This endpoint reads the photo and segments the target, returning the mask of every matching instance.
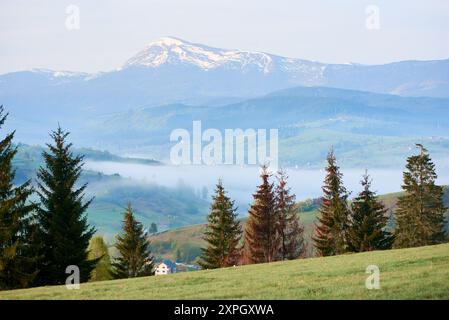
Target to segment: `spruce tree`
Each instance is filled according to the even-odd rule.
[[[83,156],[75,156],[71,151],[72,144],[65,141],[69,133],[63,131],[60,127],[50,135],[55,145],[47,144],[48,150],[43,152],[45,167],[40,167],[37,174],[38,180],[38,192],[41,204],[38,209],[39,239],[42,244],[41,251],[43,258],[40,264],[40,271],[37,283],[43,285],[64,284],[67,277],[66,268],[71,265],[78,266],[80,273],[80,282],[88,281],[97,261],[88,259],[88,248],[90,239],[95,232],[94,228],[88,225],[86,211],[92,200],[84,201],[84,194],[87,184],[77,187],[77,182],[81,175],[83,163]]]
[[[12,161],[17,152],[17,148],[12,146],[12,141],[14,136],[14,132],[10,132],[3,140],[0,140],[0,290],[5,289],[13,289],[26,287],[30,285],[37,273],[36,265],[37,259],[35,249],[33,246],[33,231],[35,227],[33,224],[35,205],[28,200],[33,191],[30,180],[18,186],[14,186],[15,171],[12,165]],[[0,106],[0,129],[6,121],[8,114],[4,114],[3,106]]]
[[[378,200],[376,193],[370,190],[371,182],[369,175],[366,172],[361,181],[363,189],[351,203],[351,215],[350,224],[348,232],[348,241],[349,251],[358,252],[387,249],[391,248],[393,239],[391,233],[385,230],[388,219],[386,215],[387,211],[383,203]]]
[[[278,183],[275,190],[276,199],[276,203],[278,230],[280,241],[279,260],[295,259],[304,254],[305,250],[303,234],[304,228],[299,224],[298,206],[295,200],[295,196],[287,186],[287,181],[288,177],[285,171],[279,170],[277,177]]]
[[[418,155],[412,156],[407,159],[406,171],[403,174],[403,185],[404,195],[399,197],[396,212],[395,210],[396,220],[395,238],[394,247],[397,248],[414,247],[441,243],[445,241],[444,224],[445,226],[444,215],[446,209],[443,203],[443,188],[435,184],[437,176],[434,165],[426,149],[422,145],[416,144],[420,151]]]
[[[108,280],[112,279],[111,268],[111,261],[109,253],[108,248],[102,236],[94,236],[91,240],[89,246],[89,253],[88,258],[92,260],[98,259],[98,263],[96,265],[95,269],[91,272],[91,276],[90,281],[99,281]]]
[[[266,166],[262,166],[261,175],[262,182],[258,187],[256,192],[253,196],[254,200],[249,210],[249,216],[245,227],[244,242],[244,258],[245,262],[250,264],[257,263],[271,262],[276,260],[278,256],[279,242],[277,223],[276,201],[272,183],[269,180],[271,175]]]
[[[208,223],[206,228],[204,240],[207,242],[207,247],[202,249],[202,255],[199,264],[204,269],[212,269],[232,266],[237,264],[239,260],[239,244],[242,234],[241,226],[237,218],[236,208],[234,207],[234,203],[226,194],[221,180],[219,180],[216,186],[215,192],[208,217]]]
[[[154,273],[154,262],[150,250],[150,245],[143,228],[142,224],[135,219],[131,204],[128,204],[124,214],[123,229],[123,233],[117,236],[117,240],[115,246],[119,254],[119,255],[112,264],[113,268],[113,275],[115,279],[126,278],[130,278],[153,275]]]
[[[312,238],[316,249],[319,256],[327,256],[345,253],[347,249],[346,238],[348,223],[349,211],[347,203],[348,193],[343,185],[342,179],[342,175],[336,163],[336,158],[332,149],[327,157],[326,177],[322,189],[324,194],[322,198],[322,203],[319,209],[318,225],[316,227],[315,234]]]

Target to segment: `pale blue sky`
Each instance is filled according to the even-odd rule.
[[[80,0],[38,0],[14,1],[0,0],[0,73],[35,68],[94,72],[111,70],[119,66],[148,43],[162,36],[174,36],[190,41],[223,48],[253,50],[318,61],[339,63],[350,62],[373,64],[410,59],[424,60],[449,58],[449,0],[368,0],[316,0],[312,1],[284,0],[245,0],[241,1],[221,0]],[[68,31],[65,26],[66,6],[76,4],[80,10],[80,31]],[[377,5],[380,10],[380,30],[368,30],[365,26],[367,5]]]

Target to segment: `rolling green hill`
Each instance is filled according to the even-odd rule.
[[[35,178],[35,172],[43,163],[42,156],[42,152],[46,150],[46,148],[39,146],[35,146],[19,143],[17,146],[18,151],[13,160],[13,164],[16,169],[16,182],[22,182],[28,179]],[[143,164],[148,165],[160,165],[160,162],[152,159],[122,157],[112,154],[107,151],[102,151],[89,148],[73,148],[73,153],[76,155],[83,155],[85,160],[98,161],[111,161],[121,163]]]
[[[137,218],[148,228],[152,222],[157,223],[160,230],[203,222],[207,213],[208,202],[198,196],[194,189],[184,184],[180,184],[171,188],[161,186],[154,183],[146,183],[126,178],[116,174],[108,175],[86,169],[82,174],[79,182],[80,184],[89,183],[86,192],[88,197],[95,197],[87,212],[89,222],[97,228],[99,234],[103,235],[108,241],[112,241],[115,235],[120,231],[123,211],[129,201],[133,204]],[[43,147],[19,144],[17,154],[13,161],[13,165],[17,169],[15,183],[22,183],[30,178],[34,183],[36,176],[36,170],[43,164],[41,155],[44,149]],[[152,165],[159,165],[160,162],[150,159],[128,158],[115,155],[108,152],[84,148],[74,148],[73,153],[84,155],[86,161],[112,161],[116,163],[126,163]]]
[[[314,258],[272,263],[184,273],[161,276],[88,283],[82,284],[80,290],[67,290],[66,286],[44,287],[0,292],[0,299],[449,299],[449,244],[407,249],[378,251],[321,258]],[[365,285],[368,275],[365,271],[369,265],[377,265],[380,271],[380,288],[368,290]]]
[[[112,242],[116,234],[121,231],[124,209],[128,202],[132,203],[137,218],[147,229],[153,221],[158,225],[159,230],[177,228],[182,226],[196,224],[205,221],[209,203],[197,195],[193,188],[182,184],[172,187],[166,187],[151,183],[146,183],[122,177],[118,175],[105,175],[87,171],[82,178],[82,182],[89,182],[87,190],[88,195],[95,197],[87,212],[89,222],[96,226],[99,234],[105,236],[108,242]]]

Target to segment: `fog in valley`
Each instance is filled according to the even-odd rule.
[[[221,178],[226,189],[231,197],[242,210],[246,210],[252,199],[252,195],[260,181],[259,174],[259,166],[247,166],[243,167],[237,166],[175,166],[165,165],[157,166],[108,162],[87,161],[84,168],[108,174],[119,174],[123,177],[132,179],[137,183],[147,183],[156,184],[168,187],[175,187],[183,184],[192,187],[200,193],[204,187],[208,189],[207,199],[209,200],[217,180]],[[321,189],[325,174],[325,170],[314,170],[286,168],[289,178],[289,183],[298,200],[304,200],[308,198],[316,198],[322,195]],[[373,180],[372,188],[380,194],[401,191],[402,175],[402,169],[373,169],[368,171]],[[364,173],[365,169],[342,169],[344,183],[348,191],[352,191],[351,198],[361,189],[360,183],[361,177]],[[437,164],[438,184],[449,184],[449,171],[445,165],[440,171]]]

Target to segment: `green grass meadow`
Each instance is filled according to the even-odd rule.
[[[0,292],[0,299],[449,299],[449,244],[416,248],[371,252],[320,258],[313,258],[291,261],[174,274],[172,275],[88,283],[82,284],[79,290],[68,290],[65,286],[45,287]],[[368,265],[377,265],[380,270],[380,289],[366,289],[365,282],[369,274],[365,272]]]

